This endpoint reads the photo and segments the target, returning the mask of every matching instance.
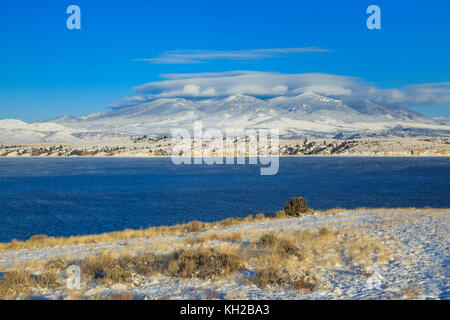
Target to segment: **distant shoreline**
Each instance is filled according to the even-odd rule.
[[[279,155],[280,158],[446,158],[450,157],[450,154],[440,155],[373,155],[345,155],[334,154],[332,155]],[[25,159],[29,158],[38,159],[48,158],[55,159],[90,159],[94,158],[103,159],[152,159],[159,158],[157,159],[171,158],[171,156],[140,156],[126,155],[124,156],[120,155],[118,156],[0,156],[0,159]],[[192,158],[200,158],[203,156],[192,156]],[[245,158],[251,158],[248,156],[243,156]],[[221,156],[214,156],[219,158]],[[225,159],[225,156],[221,157]]]
[[[347,157],[442,157],[450,156],[450,138],[398,138],[396,139],[386,139],[320,140],[280,140],[278,144],[264,149],[252,151],[258,156],[271,154],[271,147],[275,148],[272,154],[277,154],[281,157],[326,156]],[[100,157],[145,158],[170,157],[176,144],[172,139],[165,137],[160,138],[128,139],[93,142],[61,143],[27,144],[0,144],[0,157]],[[192,146],[184,151],[184,156],[191,157],[246,157],[251,157],[249,153],[250,147],[244,138],[243,138],[234,142],[236,149],[229,152],[225,145],[220,146],[212,145],[212,141],[203,141],[202,150],[195,151]],[[202,151],[207,155],[200,155]]]

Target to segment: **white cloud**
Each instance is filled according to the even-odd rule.
[[[187,96],[199,96],[200,92],[200,90],[199,86],[191,84],[186,84],[183,88],[182,93],[186,95]]]
[[[440,105],[450,103],[450,82],[444,82],[440,83],[433,83],[412,85],[397,89],[389,89],[379,90],[375,88],[371,91],[370,98],[375,101],[382,103],[391,104],[418,105]]]
[[[285,85],[283,85],[279,84],[272,88],[272,93],[275,95],[283,95],[288,91],[288,87]]]
[[[293,93],[297,93],[300,94],[306,92],[311,92],[318,93],[329,96],[350,96],[352,93],[352,89],[348,88],[345,88],[338,85],[331,86],[329,85],[308,85],[310,86],[301,87],[295,90],[293,90]]]
[[[353,92],[352,89],[358,86],[362,86],[356,78],[326,74],[284,74],[267,72],[245,71],[235,71],[235,72],[190,74],[176,74],[164,75],[169,79],[149,83],[136,87],[135,90],[148,95],[154,98],[175,97],[201,97],[210,98],[226,96],[238,93],[263,97],[271,97],[283,95],[293,95],[300,94],[304,92],[313,91],[319,94],[330,95],[349,95]]]
[[[250,60],[272,58],[282,55],[298,53],[313,52],[317,53],[324,52],[329,52],[329,50],[315,47],[304,47],[302,48],[282,48],[260,49],[247,50],[225,51],[197,50],[183,50],[167,51],[156,57],[144,59],[136,59],[133,61],[139,61],[157,64],[191,64],[202,63],[214,60]]]
[[[125,104],[116,104],[110,107],[120,107],[160,98],[197,98],[212,99],[224,97],[237,93],[266,98],[272,98],[281,96],[288,97],[308,92],[313,92],[322,95],[355,100],[365,99],[384,104],[407,105],[423,105],[444,104],[450,102],[450,82],[413,85],[401,88],[380,89],[358,78],[338,75],[319,73],[297,74],[285,74],[269,72],[245,71],[233,71],[229,72],[186,74],[170,74],[162,75],[163,80],[148,83],[134,88],[141,95],[125,98]]]

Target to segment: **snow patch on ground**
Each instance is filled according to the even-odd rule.
[[[449,272],[450,252],[449,237],[450,209],[380,209],[362,211],[345,211],[328,214],[321,214],[300,218],[276,219],[209,230],[199,234],[190,234],[183,236],[168,236],[107,243],[0,253],[0,270],[5,271],[15,264],[23,264],[28,261],[51,259],[70,256],[80,258],[108,250],[115,250],[125,252],[130,248],[140,247],[151,250],[153,245],[161,241],[171,243],[174,249],[183,244],[181,240],[214,233],[251,232],[257,230],[271,231],[281,233],[291,230],[317,229],[326,225],[340,229],[351,228],[359,228],[373,237],[393,241],[399,249],[392,260],[385,264],[379,265],[375,262],[362,272],[351,265],[338,265],[326,271],[323,282],[318,290],[311,292],[300,292],[287,287],[268,287],[263,289],[242,283],[243,274],[231,280],[212,281],[197,279],[178,279],[161,275],[138,281],[135,286],[116,285],[111,288],[104,288],[93,285],[84,292],[85,297],[101,295],[105,296],[124,291],[131,293],[136,299],[154,299],[163,297],[173,299],[205,299],[212,289],[222,299],[385,299],[394,299],[405,298],[408,291],[414,291],[415,298],[432,299],[450,299],[450,276]],[[63,292],[49,292],[44,298],[58,299],[64,297]]]

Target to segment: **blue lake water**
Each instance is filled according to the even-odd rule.
[[[193,220],[209,221],[220,220],[230,217],[241,217],[261,212],[271,213],[283,208],[285,201],[291,197],[302,195],[307,199],[310,206],[316,209],[370,207],[450,207],[450,158],[393,158],[333,157],[280,158],[280,170],[276,176],[260,176],[260,167],[253,165],[186,165],[176,166],[167,158],[126,159],[112,158],[30,158],[0,159],[0,241],[5,242],[14,239],[24,240],[35,234],[63,236],[98,233],[133,228],[184,223]]]

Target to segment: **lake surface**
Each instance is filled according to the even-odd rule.
[[[209,221],[221,220],[230,217],[241,217],[261,212],[271,213],[283,208],[285,202],[291,197],[302,195],[307,199],[310,206],[316,209],[371,207],[450,207],[450,158],[293,157],[280,159],[280,170],[276,176],[260,176],[259,165],[185,165],[177,166],[172,163],[170,158],[143,158],[137,159],[115,158],[0,158],[0,243],[15,239],[24,240],[35,234],[62,236],[89,234],[121,230],[127,228],[145,228],[151,226],[179,224],[194,220]]]

